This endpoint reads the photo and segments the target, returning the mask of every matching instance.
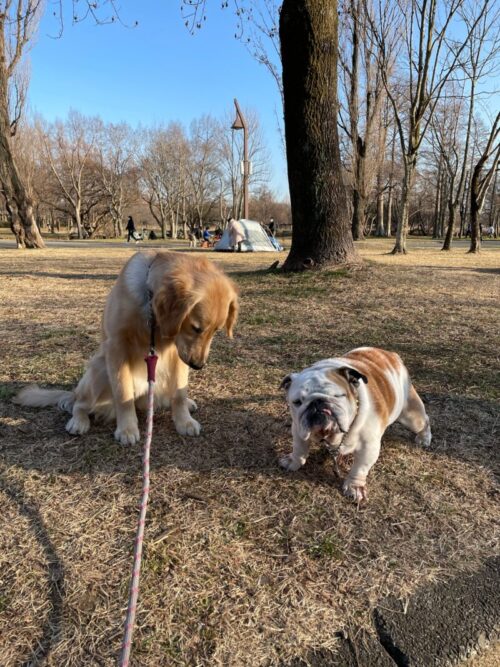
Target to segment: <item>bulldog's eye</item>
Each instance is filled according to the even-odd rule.
[[[292,402],[294,406],[300,406],[302,404],[302,400],[301,399],[297,399]]]
[[[345,393],[343,394],[336,395],[333,397],[338,398],[340,398],[348,396]]]
[[[202,328],[198,326],[192,325],[192,327],[193,331],[197,334],[201,334],[202,332]]]

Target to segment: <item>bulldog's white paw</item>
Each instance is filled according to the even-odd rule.
[[[133,445],[140,441],[140,435],[139,430],[137,425],[131,424],[123,428],[117,428],[114,433],[115,439],[123,445]]]
[[[343,485],[343,491],[344,495],[353,499],[354,501],[359,502],[367,499],[367,492],[366,485],[355,484],[351,484],[350,482],[346,481]]]
[[[279,460],[279,466],[290,472],[297,471],[304,463],[299,459],[294,459],[292,454],[281,457]]]
[[[67,423],[65,429],[66,427],[67,432],[73,435],[82,435],[88,432],[90,428],[90,420],[88,416],[78,418],[73,416]]]
[[[176,429],[179,434],[183,436],[199,436],[201,431],[201,425],[194,418],[190,418],[185,420],[175,422]]]
[[[194,400],[187,398],[186,400],[188,409],[190,413],[197,411],[198,407],[196,402]]]
[[[429,427],[427,427],[417,434],[415,438],[415,442],[416,444],[425,448],[429,447],[431,443],[432,437],[431,431]]]

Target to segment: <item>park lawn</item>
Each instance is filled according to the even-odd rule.
[[[492,249],[473,257],[460,248],[444,254],[432,243],[401,258],[388,255],[390,240],[361,242],[362,267],[291,275],[263,271],[277,255],[208,255],[223,264],[241,291],[241,316],[233,342],[217,335],[207,368],[191,377],[191,395],[198,403],[203,432],[198,440],[178,437],[168,415],[156,414],[152,451],[152,485],[132,664],[148,667],[164,665],[274,666],[318,648],[335,648],[336,633],[370,625],[371,610],[388,593],[406,599],[417,586],[476,568],[485,558],[498,552],[498,447],[500,250]],[[16,389],[30,382],[73,387],[98,343],[102,305],[119,269],[135,248],[60,248],[41,251],[0,250],[1,355],[0,376],[0,665],[15,665],[45,656],[49,666],[115,665],[121,640],[141,484],[140,446],[124,448],[113,441],[113,425],[98,423],[83,437],[70,437],[63,428],[67,417],[56,409],[24,409],[9,402]],[[381,455],[369,478],[369,503],[358,506],[344,498],[328,452],[317,446],[302,472],[281,473],[276,458],[291,448],[290,421],[279,385],[283,375],[318,360],[366,344],[391,348],[402,355],[430,414],[434,437],[430,451],[419,449],[401,426],[391,427],[384,438]]]

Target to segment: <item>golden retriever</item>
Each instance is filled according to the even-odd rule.
[[[198,436],[202,426],[190,415],[197,405],[187,396],[189,367],[200,370],[206,363],[213,337],[217,330],[224,328],[231,338],[238,311],[238,300],[236,288],[226,275],[212,263],[204,258],[164,251],[148,251],[134,254],[123,268],[107,299],[102,320],[102,341],[96,354],[92,357],[82,378],[73,392],[44,389],[35,386],[27,387],[18,394],[14,401],[24,406],[43,407],[55,404],[73,414],[65,427],[70,434],[85,434],[90,428],[89,415],[116,417],[115,437],[121,444],[135,444],[140,438],[136,409],[146,407],[148,386],[145,358],[149,348],[151,307],[156,320],[155,335],[158,362],[156,372],[155,401],[158,406],[171,407],[173,420],[180,435]]]

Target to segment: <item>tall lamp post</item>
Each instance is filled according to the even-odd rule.
[[[248,149],[248,127],[244,117],[239,106],[237,99],[235,97],[234,102],[236,110],[236,117],[231,127],[234,130],[243,130],[243,214],[244,219],[248,219],[248,182],[249,172]]]

